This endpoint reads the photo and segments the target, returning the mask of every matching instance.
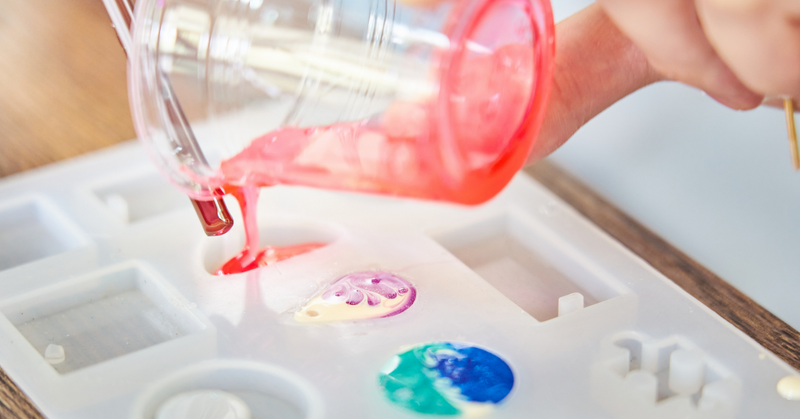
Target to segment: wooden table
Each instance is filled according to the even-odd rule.
[[[0,4],[0,178],[72,157],[135,137],[127,99],[125,58],[100,0],[3,0]],[[746,296],[629,217],[559,168],[546,161],[525,170],[531,175],[592,221],[699,300],[795,368],[800,369],[800,334]],[[43,418],[32,403],[0,369],[0,419]]]

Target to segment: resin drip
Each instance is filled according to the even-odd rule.
[[[780,396],[788,400],[795,401],[800,401],[800,376],[796,376],[788,376],[780,380],[777,386],[777,390]]]
[[[259,232],[257,223],[256,208],[259,192],[258,186],[248,186],[240,188],[235,188],[231,193],[236,198],[240,205],[243,217],[246,238],[244,248],[240,253],[225,263],[215,274],[220,275],[225,275],[245,272],[262,266],[266,266],[316,249],[325,246],[325,243],[307,243],[283,247],[269,246],[259,250]]]

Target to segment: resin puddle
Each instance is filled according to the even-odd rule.
[[[238,201],[243,215],[245,234],[246,238],[244,248],[241,252],[226,262],[216,271],[216,275],[226,275],[246,272],[263,266],[267,266],[292,257],[309,252],[326,245],[326,243],[314,242],[288,246],[268,246],[259,250],[260,236],[257,223],[256,209],[259,192],[259,188],[255,186],[239,187],[230,192]]]

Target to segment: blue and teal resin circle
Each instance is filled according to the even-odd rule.
[[[445,342],[437,342],[417,346],[395,356],[381,370],[379,382],[389,400],[398,405],[419,413],[442,415],[458,415],[465,414],[476,416],[488,411],[508,396],[514,384],[514,375],[507,363],[497,356],[483,349],[467,345]]]

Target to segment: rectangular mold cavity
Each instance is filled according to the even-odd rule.
[[[100,271],[80,279],[58,284],[41,291],[34,292],[4,304],[0,311],[43,358],[50,344],[63,346],[65,356],[63,362],[53,364],[54,369],[61,375],[125,355],[205,329],[206,325],[166,291],[163,285],[137,263],[129,263]]]
[[[189,207],[189,198],[174,188],[157,172],[148,171],[125,179],[92,188],[93,192],[105,206],[107,210],[124,223],[134,223],[169,212],[182,207]]]
[[[559,316],[559,299],[566,297],[562,302],[562,316],[576,310],[575,306],[566,311],[564,301],[571,305],[575,299],[570,294],[579,293],[583,296],[583,308],[602,302],[622,294],[626,291],[612,280],[607,280],[596,272],[576,255],[571,255],[569,249],[553,237],[549,237],[523,214],[513,211],[433,236],[436,240],[450,252],[518,306],[537,320],[543,322]]]
[[[55,205],[45,198],[37,197],[23,199],[0,206],[0,271],[59,254],[90,244],[90,242],[75,224],[59,211]]]

